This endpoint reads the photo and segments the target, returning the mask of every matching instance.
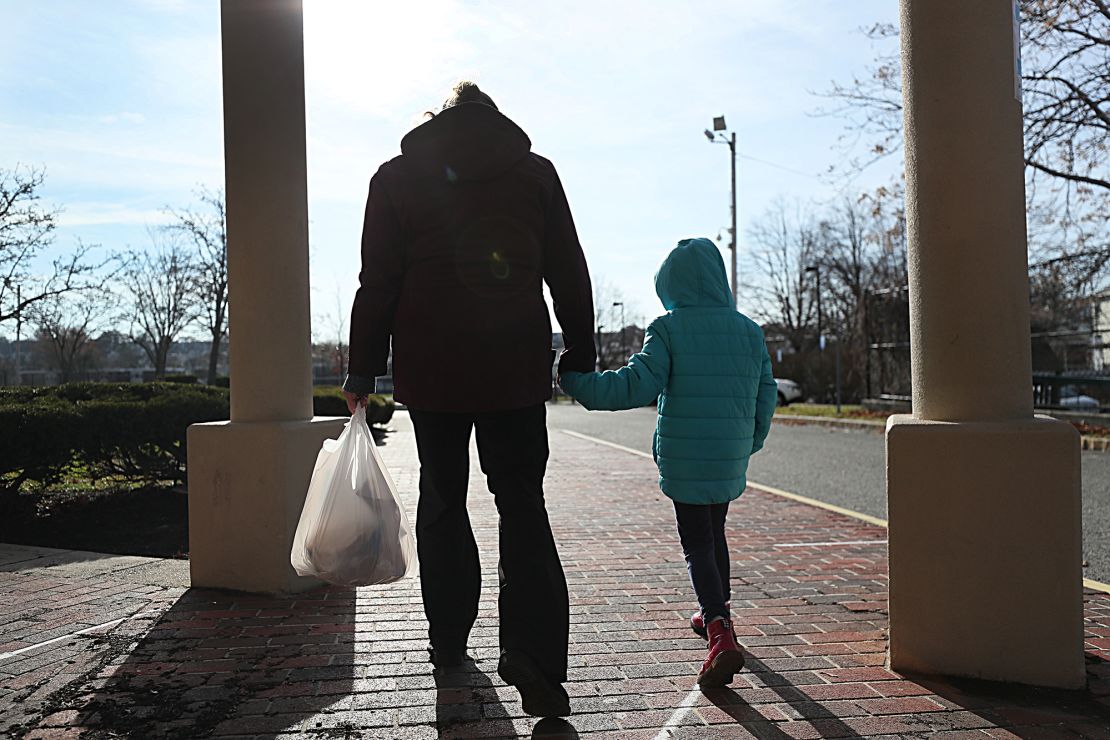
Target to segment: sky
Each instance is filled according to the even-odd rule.
[[[709,144],[702,132],[721,114],[737,135],[741,285],[751,267],[746,227],[777,198],[825,203],[883,182],[892,174],[878,167],[851,185],[820,176],[845,156],[837,144],[845,122],[815,114],[823,102],[813,94],[861,72],[876,50],[858,30],[875,22],[897,20],[895,0],[733,0],[713,3],[669,0],[567,0],[556,4],[492,0],[304,0],[311,276],[314,334],[333,337],[357,287],[361,222],[368,181],[380,163],[398,154],[400,138],[461,79],[475,79],[530,136],[535,151],[553,160],[563,181],[594,280],[607,283],[625,299],[629,324],[662,313],[651,279],[675,241],[692,235],[729,241],[729,147]],[[71,250],[78,239],[115,251],[150,244],[149,231],[166,222],[165,208],[191,206],[197,187],[222,187],[223,163],[219,9],[217,0],[0,0],[0,169],[18,164],[45,168],[44,202],[62,207],[55,252]],[[740,310],[753,310],[751,297],[741,294]]]

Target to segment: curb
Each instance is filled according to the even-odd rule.
[[[816,425],[834,428],[877,433],[885,433],[886,421],[874,421],[858,419],[843,419],[813,416],[777,414],[772,417],[772,422],[790,425]]]
[[[1110,452],[1110,437],[1102,437],[1086,435],[1081,435],[1081,449],[1089,451],[1093,451]]]
[[[885,422],[855,419],[841,419],[822,417],[795,415],[775,415],[772,419],[773,423],[777,423],[789,425],[817,425],[831,428],[844,429],[877,433],[885,433],[886,426]],[[1087,451],[1110,452],[1110,437],[1105,437],[1089,435],[1081,435],[1081,449]]]

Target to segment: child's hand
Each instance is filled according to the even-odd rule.
[[[573,392],[575,378],[581,374],[572,370],[565,373],[559,373],[557,376],[557,381],[563,392],[570,396],[574,397],[574,390]]]

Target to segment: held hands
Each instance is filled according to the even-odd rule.
[[[353,414],[359,406],[365,407],[367,404],[367,396],[363,395],[361,396],[351,392],[344,390],[343,394],[346,400],[348,409],[351,414]]]

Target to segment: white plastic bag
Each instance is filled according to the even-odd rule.
[[[415,574],[417,566],[417,551],[411,528],[394,484],[385,467],[366,422],[364,408],[359,406],[337,440],[325,440],[317,459],[291,550],[291,563],[299,575],[316,577],[335,584],[354,586],[389,583]]]

